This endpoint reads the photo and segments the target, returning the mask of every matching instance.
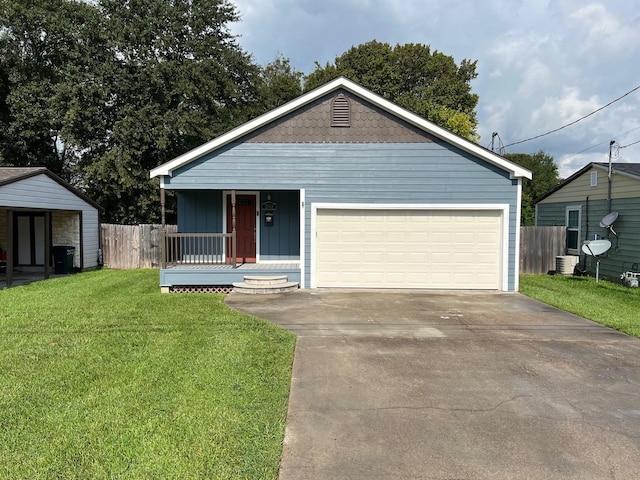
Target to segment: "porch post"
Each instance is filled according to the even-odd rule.
[[[14,246],[13,221],[14,216],[12,210],[7,210],[7,224],[6,228],[7,242],[6,277],[6,286],[8,287],[12,286],[13,274]]]
[[[47,210],[44,214],[44,258],[45,256],[44,263],[45,261],[44,270],[44,278],[49,280],[50,274],[51,246],[50,248],[51,240],[50,230],[51,228],[51,212]]]
[[[236,255],[237,242],[236,231],[236,191],[232,190],[231,194],[232,210],[232,243],[231,247],[232,251],[231,250],[232,258],[232,265],[234,269],[237,268]]]
[[[166,266],[166,245],[165,210],[165,191],[161,184],[160,191],[161,213],[160,245],[161,250],[160,253],[160,269],[164,269]]]

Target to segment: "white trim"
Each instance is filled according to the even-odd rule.
[[[311,239],[310,266],[310,288],[317,288],[317,222],[318,210],[397,210],[420,211],[501,211],[501,260],[500,277],[498,283],[501,291],[508,291],[509,253],[509,204],[371,204],[349,203],[311,203],[311,226],[310,235]]]
[[[305,235],[306,231],[306,205],[305,201],[306,197],[306,193],[305,189],[300,189],[299,193],[300,209],[300,244],[299,251],[300,263],[301,275],[300,284],[300,288],[305,289],[305,269],[306,257],[305,253],[306,249]]]
[[[519,274],[520,252],[521,221],[522,199],[522,180],[518,178],[517,189],[516,211],[515,236],[514,263],[514,292],[519,292]],[[508,221],[506,225],[510,225]]]
[[[597,187],[598,185],[598,172],[596,169],[592,169],[590,172],[590,187]]]
[[[568,237],[569,225],[569,211],[578,211],[578,224],[577,231],[578,235],[577,242],[577,249],[570,249],[568,246],[568,239],[567,240],[567,247],[566,245],[567,254],[572,255],[580,255],[581,250],[582,226],[582,204],[575,204],[573,205],[566,205],[565,210],[565,227],[567,230],[567,237]],[[573,227],[572,230],[576,230]]]
[[[252,120],[150,171],[150,177],[163,176],[172,176],[174,170],[185,165],[266,125],[298,109],[335,90],[342,88],[362,98],[420,129],[449,143],[510,173],[511,179],[522,177],[532,179],[532,172],[470,141],[458,136],[391,102],[363,87],[343,77],[334,80]]]
[[[236,195],[251,195],[255,196],[256,230],[255,234],[256,238],[255,246],[256,250],[256,263],[260,263],[259,255],[260,239],[260,206],[259,201],[260,191],[244,191],[236,190]],[[232,190],[222,190],[223,195],[222,231],[226,233],[227,227],[227,196],[232,194]],[[226,259],[226,250],[225,252],[226,242],[223,246],[223,254]]]

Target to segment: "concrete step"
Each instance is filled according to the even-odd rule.
[[[289,292],[297,290],[300,285],[296,282],[282,282],[275,284],[258,285],[245,282],[238,282],[233,284],[234,292],[246,294],[276,294]]]
[[[244,283],[250,285],[255,285],[261,287],[265,286],[282,284],[288,282],[288,277],[285,275],[269,276],[254,275],[250,276],[244,276]]]

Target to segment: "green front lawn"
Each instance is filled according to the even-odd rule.
[[[157,270],[119,271],[102,270],[0,291],[0,478],[23,479],[84,478],[151,479],[276,479],[281,452],[293,356],[294,336],[264,321],[232,311],[224,306],[221,295],[191,294],[160,294]]]
[[[539,275],[521,275],[520,280],[520,292],[525,295],[599,323],[636,337],[640,338],[640,290],[601,280],[597,284],[594,278],[586,277]]]

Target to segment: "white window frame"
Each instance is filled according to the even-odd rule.
[[[597,170],[593,170],[590,174],[590,187],[597,187],[598,183],[598,174]]]
[[[570,205],[566,207],[565,220],[565,224],[567,231],[567,254],[579,255],[580,253],[581,226],[582,222],[582,205]],[[577,232],[577,243],[576,248],[570,248],[568,244],[569,231],[573,231]],[[569,227],[569,214],[574,211],[578,211],[578,223],[577,227]]]

